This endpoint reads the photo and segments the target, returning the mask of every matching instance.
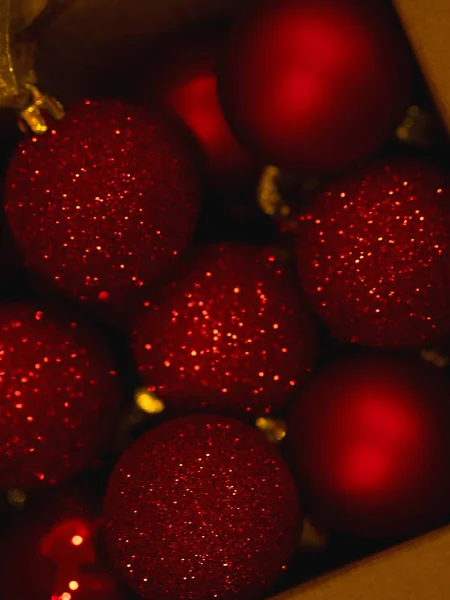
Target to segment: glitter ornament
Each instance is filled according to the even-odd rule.
[[[25,256],[26,263],[72,295],[101,305],[103,313],[109,303],[121,315],[138,289],[164,272],[187,244],[195,226],[199,205],[199,191],[193,162],[188,147],[168,123],[159,116],[142,108],[111,100],[81,102],[70,110],[67,117],[51,132],[41,138],[29,138],[21,142],[9,165],[5,194],[6,210],[10,226]]]
[[[180,411],[211,409],[239,416],[263,416],[281,410],[295,394],[313,366],[317,351],[317,343],[315,327],[290,276],[289,269],[270,252],[249,245],[227,244],[199,247],[197,254],[183,265],[173,282],[157,297],[149,294],[134,325],[134,348],[136,361],[145,384],[172,409]]]
[[[166,422],[143,435],[120,459],[111,477],[105,500],[105,541],[116,568],[126,582],[146,600],[208,600],[212,598],[235,600],[259,598],[274,584],[286,567],[295,549],[295,541],[300,529],[300,514],[296,489],[292,477],[276,449],[260,432],[235,420],[219,416],[197,415]]]
[[[331,183],[299,217],[297,256],[301,283],[315,309],[338,339],[371,346],[390,347],[418,347],[443,337],[450,332],[450,190],[448,177],[436,167],[418,160],[405,158],[374,163]]]
[[[450,512],[450,439],[448,433],[450,429],[450,382],[443,372],[419,359],[399,355],[365,353],[340,359],[316,375],[299,398],[288,422],[287,453],[311,515],[319,523],[334,532],[372,539],[407,537],[439,524]]]
[[[22,513],[0,537],[0,550],[2,558],[2,576],[0,580],[0,593],[2,600],[14,600],[28,598],[32,592],[33,600],[122,600],[131,598],[100,551],[100,501],[96,494],[82,487],[71,485],[66,488],[48,491],[41,497],[29,499]]]
[[[85,326],[58,314],[50,308],[25,304],[8,304],[0,307],[0,382],[2,393],[0,403],[0,487],[29,488],[55,484],[67,479],[96,461],[110,439],[118,418],[119,398],[118,382],[109,354],[101,341]]]
[[[218,98],[217,87],[216,63],[225,35],[223,28],[213,28],[181,37],[178,35],[176,41],[172,40],[169,47],[165,46],[158,51],[157,66],[150,67],[139,95],[142,103],[156,102],[161,108],[180,119],[196,140],[201,149],[206,165],[206,173],[211,182],[217,187],[240,183],[248,177],[252,164],[251,158],[238,143],[224,118]]]
[[[412,62],[408,44],[398,24],[392,7],[378,0],[273,0],[256,5],[231,31],[219,76],[219,90],[225,114],[239,140],[250,147],[267,162],[289,170],[311,173],[325,173],[338,171],[352,165],[375,151],[392,137],[408,108],[412,86]]]

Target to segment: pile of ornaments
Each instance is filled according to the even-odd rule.
[[[448,172],[421,157],[384,152],[405,114],[413,92],[414,64],[392,9],[380,0],[272,0],[258,5],[227,31],[207,30],[169,44],[132,99],[86,99],[67,108],[67,116],[44,136],[21,139],[8,165],[4,190],[5,217],[35,288],[33,297],[0,305],[0,484],[14,506],[31,497],[23,514],[18,513],[1,534],[1,599],[33,597],[39,600],[119,600],[136,596],[148,600],[252,600],[270,595],[297,552],[305,517],[343,539],[397,541],[439,525],[450,516],[450,380],[445,371],[424,360],[420,351],[445,341],[450,332],[450,189]],[[288,175],[324,177],[324,183],[297,211],[293,247],[265,247],[223,240],[207,243],[194,240],[205,189],[232,194],[265,164],[275,164]],[[134,406],[127,400],[127,374],[110,337],[130,346],[137,376]],[[280,446],[270,441],[254,423],[282,418],[288,431]],[[103,478],[108,479],[102,501],[92,490],[103,487]],[[144,421],[135,411],[159,414]]]

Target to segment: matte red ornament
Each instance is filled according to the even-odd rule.
[[[134,351],[140,374],[148,388],[167,404],[168,408],[179,411],[214,410],[240,416],[262,416],[279,411],[285,407],[309,373],[317,356],[317,338],[314,324],[290,275],[289,268],[269,251],[248,245],[226,243],[198,248],[196,256],[185,262],[172,283],[158,297],[148,294],[134,325]]]
[[[215,186],[227,186],[244,181],[251,171],[252,159],[237,141],[224,118],[218,97],[217,84],[217,60],[225,39],[225,29],[215,27],[183,36],[158,50],[157,66],[150,66],[139,95],[142,103],[155,103],[165,111],[181,120],[196,140],[202,151],[206,164],[206,174]]]
[[[439,524],[450,511],[450,439],[448,434],[450,426],[450,382],[445,374],[419,359],[388,354],[365,354],[340,359],[317,374],[300,397],[288,422],[288,454],[310,513],[318,522],[335,532],[373,539],[409,536]]]
[[[171,125],[158,114],[113,100],[87,101],[74,105],[64,120],[55,126],[55,130],[39,138],[29,138],[20,143],[8,169],[5,194],[6,211],[11,228],[24,253],[26,263],[75,297],[102,305],[104,311],[109,303],[120,313],[127,308],[135,292],[144,284],[152,281],[168,268],[190,240],[196,222],[199,205],[199,190],[195,166],[188,147]]]
[[[448,176],[431,164],[411,159],[396,159],[371,164],[330,184],[299,217],[298,242],[298,267],[301,283],[313,306],[338,339],[371,346],[392,347],[420,347],[427,342],[434,342],[450,332],[450,189]]]
[[[13,525],[0,535],[0,548],[2,559],[2,575],[0,579],[0,592],[2,600],[18,600],[32,596],[33,600],[124,600],[130,596],[120,582],[100,550],[101,508],[99,500],[95,494],[77,486],[48,491],[43,498],[27,500],[23,513],[17,516]]]
[[[391,138],[406,112],[412,87],[412,63],[407,42],[398,24],[391,6],[378,0],[273,0],[259,4],[232,29],[219,76],[220,94],[225,113],[237,137],[265,160],[287,169],[321,173],[335,172],[350,166],[374,152]]]
[[[269,443],[259,431],[232,419],[220,416],[197,415],[166,422],[143,435],[120,459],[111,477],[105,500],[105,541],[113,562],[126,582],[146,600],[210,600],[249,600],[260,597],[276,582],[291,559],[300,527],[300,515],[297,492],[290,472],[283,463],[276,447]]]
[[[111,437],[118,420],[120,392],[113,361],[102,341],[87,326],[59,314],[50,308],[39,305],[17,304],[4,304],[0,309],[0,487],[23,488],[39,487],[62,482],[97,461]]]

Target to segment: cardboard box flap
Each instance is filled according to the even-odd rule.
[[[401,20],[422,70],[424,76],[429,86],[447,129],[450,133],[450,0],[393,0],[394,5]]]
[[[450,527],[446,527],[360,562],[331,573],[314,581],[284,593],[271,600],[450,600]]]

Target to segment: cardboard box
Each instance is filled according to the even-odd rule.
[[[423,74],[427,82],[448,131],[450,131],[450,0],[393,0],[394,5],[401,20],[406,33],[414,50]]]
[[[450,527],[446,527],[360,562],[279,595],[274,600],[446,600],[450,598]]]

